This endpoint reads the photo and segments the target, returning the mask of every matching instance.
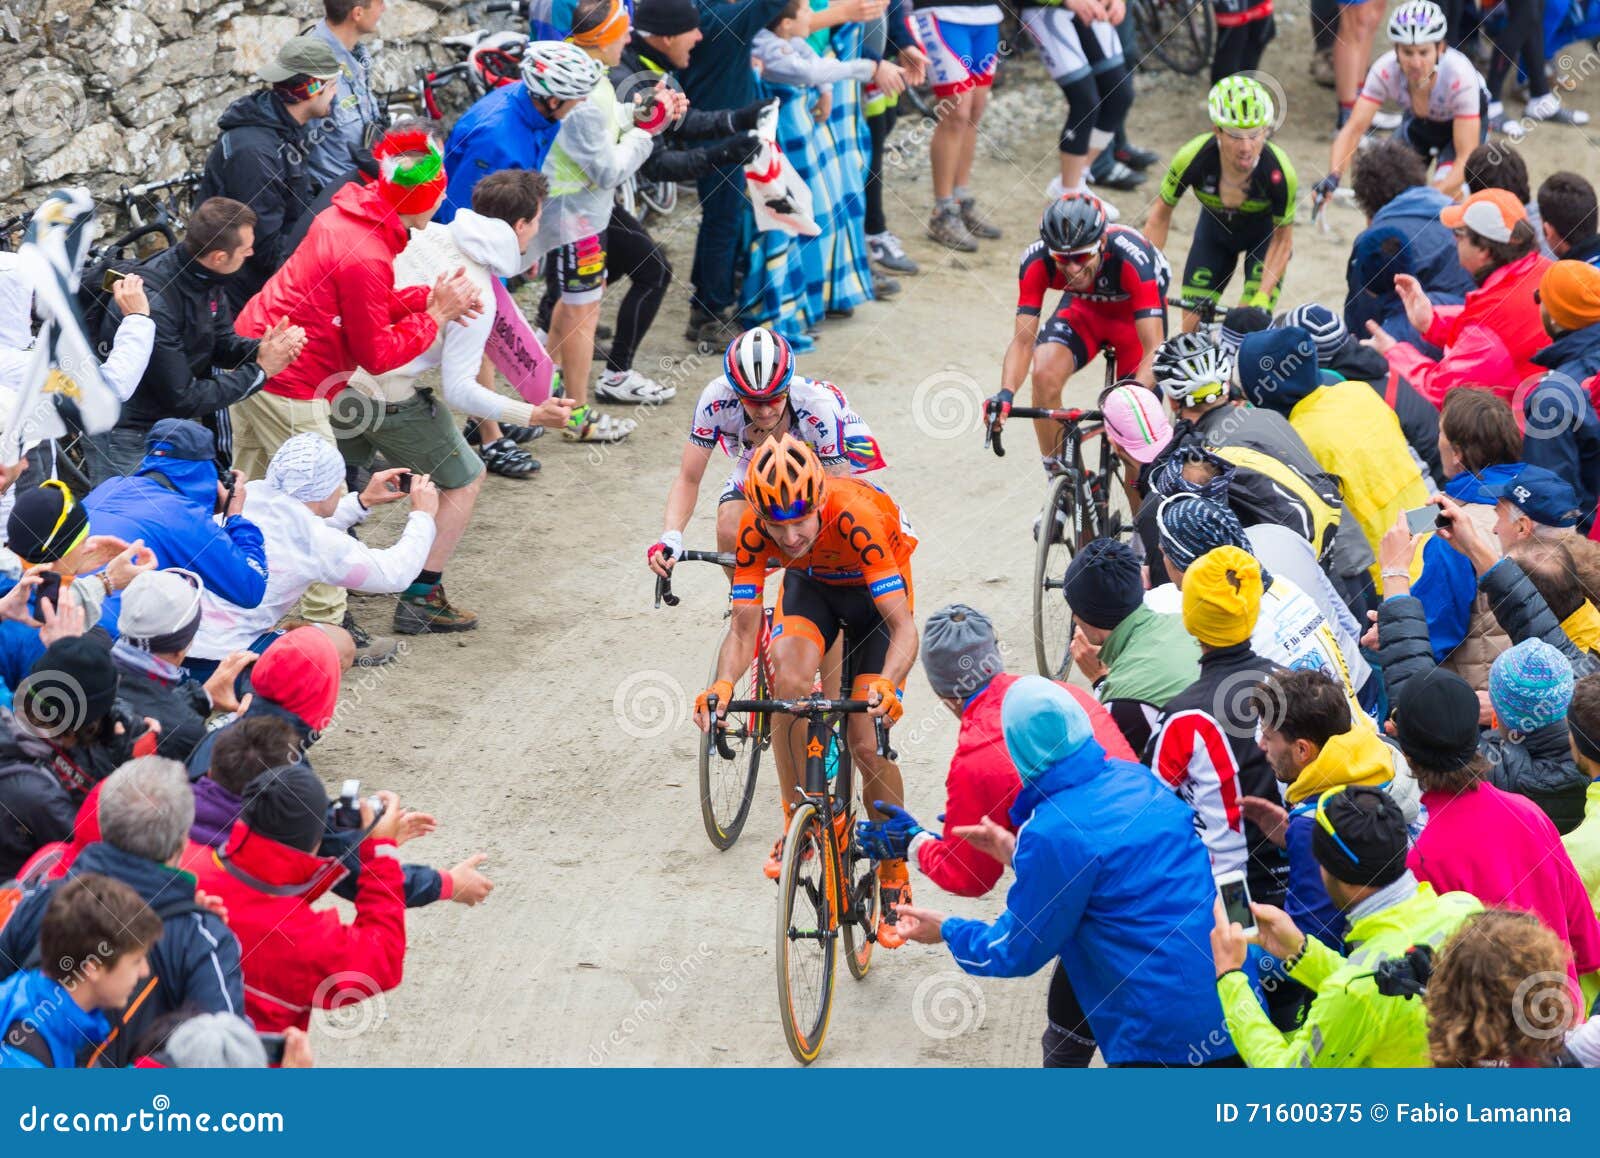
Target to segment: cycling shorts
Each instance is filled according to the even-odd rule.
[[[561,246],[549,256],[551,277],[564,302],[570,305],[581,305],[600,301],[606,281],[606,265],[605,232]]]
[[[1211,214],[1201,210],[1184,267],[1182,298],[1193,301],[1218,299],[1233,277],[1240,254],[1245,256],[1245,297],[1259,289],[1267,250],[1275,230],[1272,218],[1264,217],[1244,228],[1231,230],[1224,226]]]
[[[1123,58],[1122,45],[1115,26],[1107,21],[1097,21],[1086,25],[1068,9],[1059,7],[1025,8],[1021,13],[1021,23],[1038,45],[1050,76],[1058,84],[1070,83],[1118,64]]]
[[[1409,110],[1404,113],[1401,125],[1395,132],[1395,138],[1403,142],[1425,159],[1436,157],[1439,165],[1449,165],[1456,159],[1454,140],[1454,120],[1436,121],[1416,116]],[[1488,99],[1485,94],[1480,100],[1481,108],[1479,119],[1479,144],[1486,140],[1489,132]]]
[[[999,44],[999,23],[968,24],[940,20],[932,11],[917,11],[910,15],[911,30],[929,58],[929,76],[936,96],[941,98],[992,85]]]
[[[741,483],[734,477],[730,477],[725,484],[717,500],[718,506],[731,501],[739,501],[744,502],[749,501],[742,489]]]
[[[1105,308],[1069,295],[1051,318],[1041,327],[1036,344],[1054,343],[1064,345],[1072,352],[1077,370],[1085,367],[1107,346],[1114,348],[1118,376],[1132,376],[1146,355],[1133,318],[1125,313],[1120,317],[1107,312]],[[1127,312],[1126,302],[1118,308]]]
[[[850,694],[854,697],[864,695],[866,682],[883,672],[887,660],[890,632],[867,585],[824,584],[797,570],[786,570],[773,618],[772,638],[774,642],[785,634],[809,639],[824,655],[835,638],[844,633],[844,670],[849,679]],[[902,573],[908,602],[913,598],[909,566]]]

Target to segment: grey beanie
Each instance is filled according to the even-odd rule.
[[[265,1049],[251,1026],[237,1015],[219,1012],[197,1015],[186,1020],[171,1032],[162,1051],[175,1068],[264,1068],[268,1065]]]
[[[975,693],[994,676],[1003,672],[1005,666],[990,620],[981,612],[962,604],[951,604],[933,614],[925,623],[921,656],[926,676],[936,695],[942,698],[963,699]]]

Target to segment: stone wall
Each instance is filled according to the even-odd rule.
[[[166,179],[201,166],[216,136],[216,120],[229,102],[261,85],[254,75],[283,42],[322,16],[320,0],[101,0],[0,0],[0,123],[7,125],[10,147],[0,151],[0,217],[22,211],[51,189],[68,184],[87,184],[96,195],[114,195],[119,185]],[[437,37],[468,27],[461,5],[447,0],[389,0],[379,31],[384,39],[373,42],[377,90],[397,89],[414,81]],[[449,57],[435,46],[431,58],[441,64]]]

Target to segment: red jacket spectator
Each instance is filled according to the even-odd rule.
[[[373,374],[384,373],[405,364],[432,346],[439,333],[435,320],[426,311],[430,289],[425,286],[394,289],[393,263],[408,243],[409,233],[396,211],[374,186],[349,185],[337,191],[329,208],[317,216],[303,242],[238,316],[235,329],[245,337],[259,338],[272,323],[285,316],[304,329],[308,340],[302,353],[264,386],[266,392],[293,399],[329,398],[343,390],[350,373],[359,366]]]
[[[978,897],[993,889],[1005,867],[967,841],[950,835],[955,827],[979,824],[984,815],[1014,832],[1009,813],[1022,781],[1008,754],[1001,728],[1001,706],[1006,691],[1019,677],[1003,674],[994,677],[964,706],[957,745],[948,770],[943,839],[921,841],[917,851],[918,868],[931,880],[950,894]],[[1069,684],[1061,685],[1088,714],[1096,739],[1111,757],[1138,762],[1109,713],[1090,693]]]
[[[1536,251],[1494,271],[1478,289],[1468,294],[1462,306],[1433,306],[1433,321],[1423,337],[1444,351],[1441,360],[1433,361],[1407,341],[1396,344],[1386,352],[1390,367],[1437,406],[1450,389],[1465,386],[1490,386],[1509,403],[1523,382],[1540,378],[1545,371],[1531,360],[1532,355],[1550,343],[1533,296],[1550,261]]]
[[[319,846],[327,793],[304,765],[264,773],[247,787],[244,819],[236,825],[226,847],[218,850],[191,844],[184,866],[197,877],[199,890],[218,897],[226,908],[228,924],[240,941],[247,1011],[259,1032],[280,1032],[290,1026],[307,1029],[312,1008],[339,1008],[400,985],[406,944],[403,880],[394,840],[388,836],[369,838],[361,844],[355,920],[346,925],[335,910],[310,907],[343,875],[337,861],[301,851]],[[265,831],[293,842],[269,838]]]

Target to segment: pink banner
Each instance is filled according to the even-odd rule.
[[[539,341],[514,300],[499,279],[493,281],[496,315],[485,351],[496,368],[528,403],[538,406],[549,398],[555,368],[552,360]]]

